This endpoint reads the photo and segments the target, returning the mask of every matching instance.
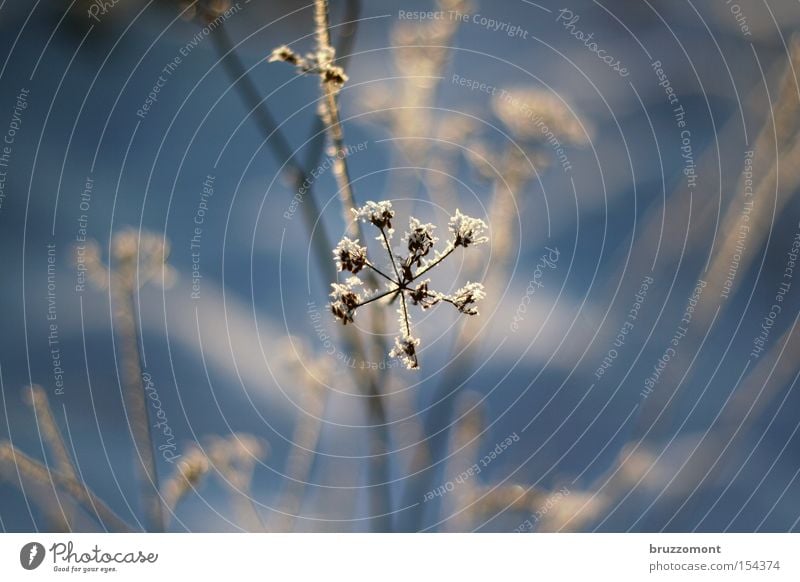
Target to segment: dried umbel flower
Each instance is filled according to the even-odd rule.
[[[472,169],[476,171],[478,177],[484,180],[495,181],[500,180],[512,190],[517,191],[523,183],[534,178],[538,172],[542,172],[552,164],[553,157],[551,152],[542,147],[536,147],[521,149],[515,144],[511,144],[503,151],[498,152],[496,146],[488,143],[483,138],[475,138],[469,142],[469,146],[465,152],[465,157]]]
[[[412,335],[408,308],[410,303],[427,309],[443,301],[453,305],[461,314],[478,315],[476,303],[485,297],[484,287],[479,283],[470,282],[450,296],[430,289],[430,279],[422,279],[423,275],[441,263],[459,247],[465,248],[489,241],[483,234],[487,227],[483,221],[463,214],[458,210],[449,220],[450,238],[442,251],[434,251],[438,239],[433,233],[435,226],[410,217],[408,230],[403,237],[407,244],[408,256],[401,256],[392,249],[391,239],[393,235],[392,223],[395,213],[389,201],[370,202],[353,211],[354,218],[370,224],[380,230],[377,238],[388,255],[391,268],[388,274],[370,261],[366,248],[345,236],[333,251],[338,270],[355,274],[366,268],[385,281],[386,290],[364,291],[364,295],[354,290],[363,283],[357,276],[351,276],[343,283],[332,283],[330,309],[334,316],[345,325],[353,322],[358,308],[381,299],[394,300],[400,298],[400,305],[398,309],[400,330],[390,355],[401,360],[408,369],[417,369],[420,340]],[[435,255],[428,258],[433,249]]]

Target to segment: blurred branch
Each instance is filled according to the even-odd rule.
[[[31,385],[29,389],[25,394],[27,402],[33,408],[38,426],[56,461],[56,469],[71,479],[77,479],[75,468],[71,459],[60,431],[57,426],[46,394],[42,387],[37,385]]]
[[[24,478],[33,484],[52,483],[67,493],[78,502],[82,504],[85,511],[94,516],[103,524],[118,532],[133,532],[132,528],[120,518],[100,499],[83,484],[73,477],[51,470],[41,463],[31,458],[15,447],[9,441],[0,442],[0,477],[4,477],[9,483],[21,486],[18,482],[10,477],[13,467]]]

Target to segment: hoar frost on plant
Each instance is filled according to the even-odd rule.
[[[431,280],[423,277],[460,247],[466,248],[487,242],[486,225],[482,220],[470,217],[457,210],[448,223],[450,235],[442,250],[434,249],[440,238],[434,235],[435,225],[410,217],[408,230],[403,237],[408,254],[403,257],[392,250],[391,240],[394,233],[392,223],[396,214],[390,201],[370,202],[352,211],[354,218],[377,228],[379,232],[377,238],[388,255],[391,271],[386,273],[369,259],[367,248],[345,236],[332,251],[338,271],[352,273],[343,283],[332,283],[330,310],[343,325],[353,322],[358,308],[385,298],[390,303],[399,298],[399,332],[389,356],[399,358],[408,369],[419,369],[418,348],[421,340],[412,334],[409,306],[413,305],[428,309],[442,302],[452,304],[462,315],[478,315],[477,304],[486,297],[483,285],[477,282],[469,282],[452,294],[441,293],[430,288]],[[368,269],[385,281],[385,290],[362,291],[362,282],[356,275],[364,269]]]

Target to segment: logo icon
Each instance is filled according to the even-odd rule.
[[[29,542],[23,546],[20,552],[20,562],[23,568],[27,570],[33,570],[40,566],[45,557],[45,549],[43,545],[37,542]]]

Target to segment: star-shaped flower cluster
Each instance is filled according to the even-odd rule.
[[[352,274],[345,281],[332,284],[330,308],[334,316],[345,325],[353,322],[358,308],[385,298],[390,303],[400,299],[398,310],[400,330],[389,356],[400,358],[408,369],[417,369],[419,365],[417,353],[420,340],[412,335],[409,305],[416,305],[424,310],[443,302],[451,304],[462,314],[478,316],[477,303],[486,296],[482,283],[470,282],[452,294],[446,294],[430,289],[431,280],[423,277],[460,247],[466,248],[487,242],[488,238],[483,234],[488,227],[482,220],[466,216],[457,209],[449,222],[450,237],[442,250],[436,250],[435,246],[439,239],[434,234],[435,226],[410,217],[408,230],[403,237],[408,253],[404,257],[393,250],[391,242],[394,232],[392,224],[395,214],[390,201],[373,202],[369,201],[361,208],[352,210],[355,219],[371,224],[380,231],[377,237],[387,254],[391,267],[388,274],[369,259],[367,247],[345,236],[333,250],[334,259],[339,271]],[[385,290],[365,290],[362,280],[356,275],[367,268],[385,281]]]

